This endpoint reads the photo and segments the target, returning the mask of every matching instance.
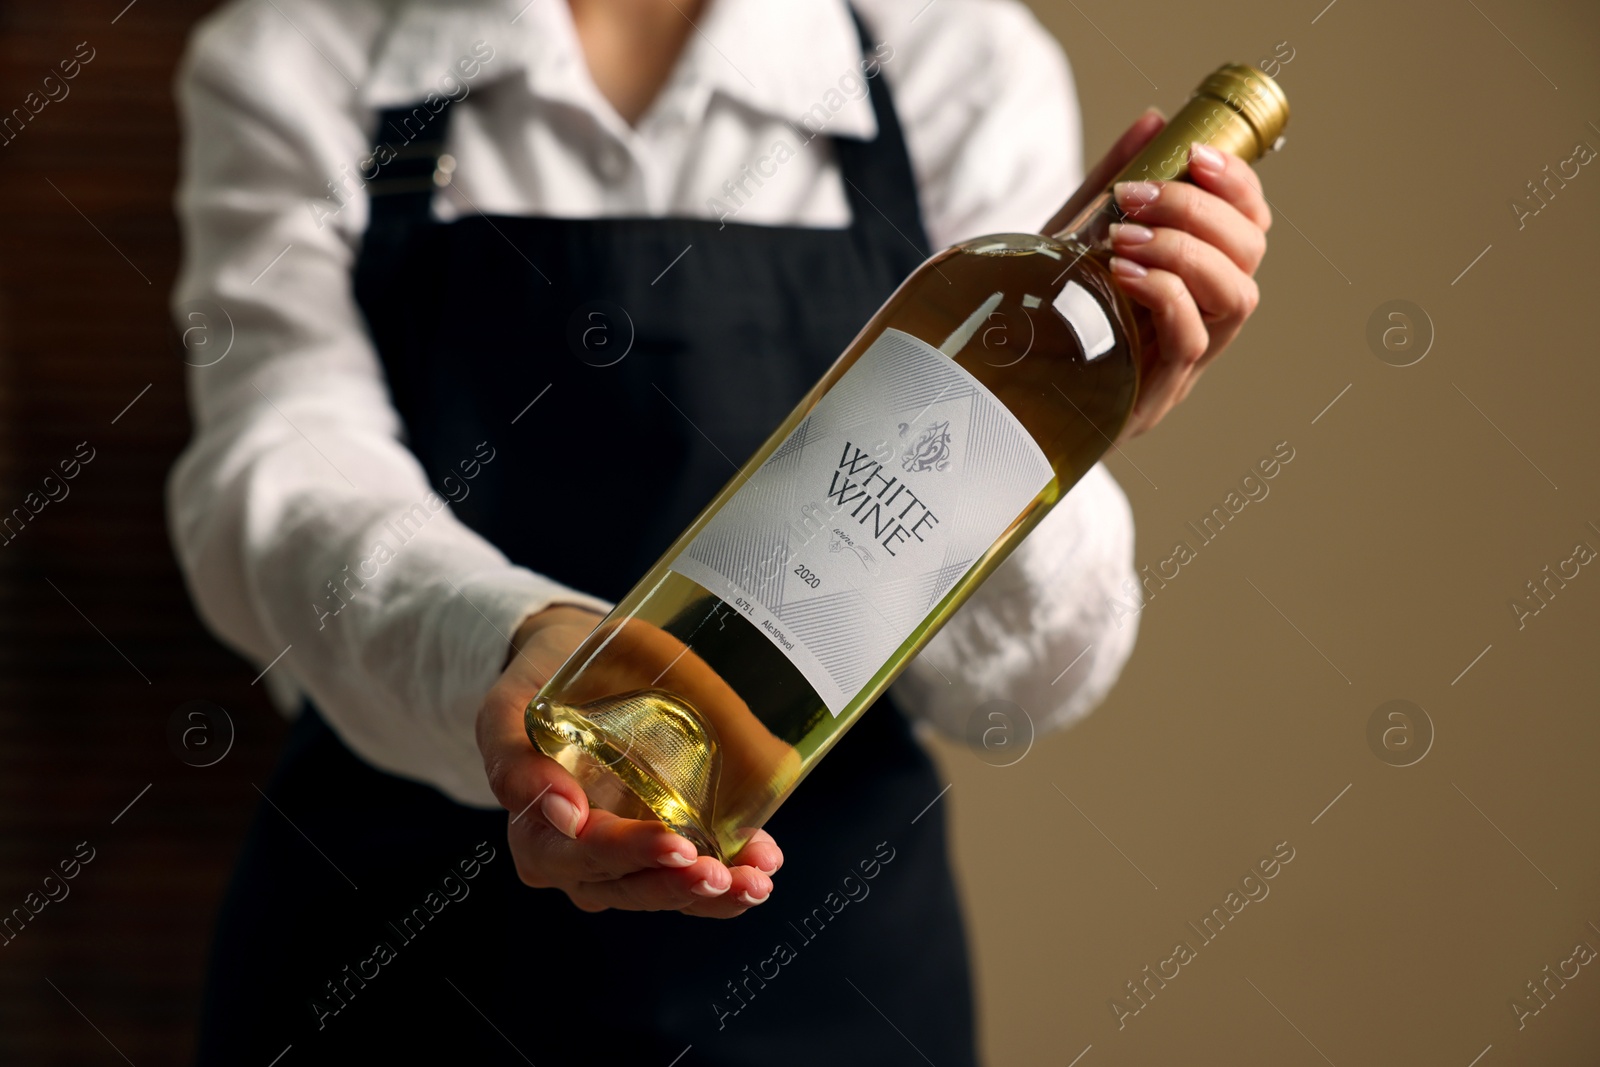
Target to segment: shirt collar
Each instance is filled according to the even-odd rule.
[[[877,124],[869,98],[863,93],[861,44],[846,0],[711,0],[685,47],[673,80],[703,86],[747,108],[796,124],[820,125],[830,134],[866,140],[876,137]],[[421,101],[430,92],[460,92],[448,75],[460,58],[472,59],[478,41],[493,47],[494,56],[468,84],[473,87],[513,76],[523,76],[533,94],[592,110],[604,106],[586,71],[566,0],[406,0],[377,46],[371,72],[360,93],[364,104],[375,109]]]

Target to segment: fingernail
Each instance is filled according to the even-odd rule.
[[[1152,230],[1142,225],[1130,223],[1118,223],[1111,226],[1111,235],[1114,242],[1126,245],[1139,245],[1149,242],[1154,235]]]
[[[749,892],[745,891],[740,894],[737,899],[741,902],[747,905],[753,906],[761,904],[769,898],[770,893],[762,895],[758,897],[754,896]]]
[[[1190,149],[1190,165],[1212,174],[1220,173],[1223,169],[1225,162],[1221,153],[1214,148],[1204,143],[1193,142]]]
[[[770,876],[777,871],[777,864],[770,867],[757,865],[757,869],[763,873]]]
[[[1154,202],[1159,197],[1161,188],[1158,183],[1142,181],[1118,182],[1115,189],[1115,195],[1118,205],[1125,211],[1132,211]]]
[[[678,851],[672,851],[661,856],[658,861],[660,865],[667,867],[680,868],[692,865],[695,861],[695,857],[689,857]]]
[[[566,836],[575,839],[577,835],[580,817],[579,809],[562,795],[555,793],[548,793],[540,804],[542,813],[549,823]]]
[[[1143,278],[1149,273],[1145,267],[1133,261],[1113,256],[1110,262],[1112,272],[1124,278],[1135,279]]]
[[[709,880],[701,880],[692,890],[695,894],[707,897],[716,897],[726,893],[729,887],[724,887],[720,888],[713,886]]]

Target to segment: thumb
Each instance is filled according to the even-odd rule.
[[[525,729],[524,714],[532,692],[512,692],[500,684],[487,696],[478,717],[476,735],[488,783],[498,802],[511,814],[513,823],[540,819],[564,835],[574,839],[588,821],[589,807],[583,788],[567,770],[534,746]]]
[[[1041,231],[1046,234],[1057,233],[1075,218],[1112,180],[1167,123],[1157,108],[1149,107],[1133,122],[1089,173],[1078,189]]]

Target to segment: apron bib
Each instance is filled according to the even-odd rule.
[[[371,1062],[386,1054],[418,1062],[549,1064],[630,1063],[691,1065],[858,1063],[975,1063],[972,1006],[962,922],[947,859],[940,779],[889,701],[865,715],[768,825],[787,857],[771,900],[732,921],[627,912],[582,913],[556,890],[533,890],[518,882],[505,841],[506,813],[470,808],[360,762],[310,707],[296,723],[267,793],[280,810],[259,811],[219,919],[201,1028],[200,1063],[266,1062],[292,1044],[282,1063]],[[369,188],[374,208],[354,281],[412,449],[443,496],[486,441],[494,451],[454,511],[516,562],[593,594],[619,599],[766,437],[926,252],[911,166],[883,78],[870,86],[880,133],[873,142],[831,141],[851,201],[850,227],[827,230],[670,218],[431,218],[432,173],[443,147],[448,107]]]

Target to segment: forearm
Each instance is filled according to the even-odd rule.
[[[186,577],[200,612],[219,637],[261,665],[291,677],[353,749],[383,769],[431,783],[459,801],[490,805],[471,731],[478,704],[503,667],[514,631],[524,619],[557,601],[604,609],[606,605],[509,563],[497,550],[460,524],[408,454],[394,439],[363,434],[333,421],[334,403],[323,418],[305,404],[264,403],[196,440],[177,466],[169,488],[171,524]]]

